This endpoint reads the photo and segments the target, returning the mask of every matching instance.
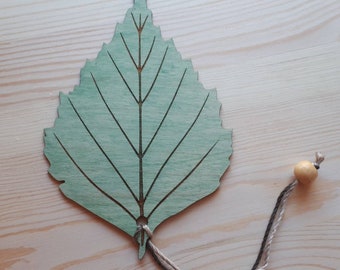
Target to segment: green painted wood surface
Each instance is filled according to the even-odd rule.
[[[137,0],[132,8],[128,10],[124,22],[117,25],[113,39],[109,44],[104,44],[96,59],[86,63],[80,74],[80,85],[67,95],[61,93],[58,114],[54,127],[45,130],[45,147],[44,152],[50,163],[49,173],[58,181],[63,181],[60,188],[64,195],[132,236],[136,234],[137,224],[146,223],[152,231],[164,220],[186,208],[198,200],[212,193],[219,185],[220,178],[228,166],[231,153],[231,131],[227,131],[222,128],[219,116],[220,105],[217,99],[215,90],[206,90],[199,81],[190,61],[182,59],[172,40],[163,41],[159,28],[153,25],[151,12],[147,9],[145,0]],[[140,258],[145,253],[146,235],[143,231],[138,237]]]

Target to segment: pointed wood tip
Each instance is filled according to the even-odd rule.
[[[139,8],[147,8],[147,5],[146,0],[134,0],[134,7]]]
[[[144,245],[139,244],[138,257],[140,260],[144,257],[146,250],[146,243],[142,244]]]

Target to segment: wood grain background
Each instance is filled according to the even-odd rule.
[[[327,158],[320,171],[318,181],[308,188],[298,188],[290,199],[284,221],[274,242],[269,269],[312,270],[340,269],[340,33],[340,0],[241,0],[171,0],[151,0],[147,2],[154,14],[154,23],[161,26],[163,36],[167,39],[173,37],[176,45],[184,58],[191,58],[205,88],[216,88],[222,105],[223,126],[233,129],[234,151],[230,168],[221,180],[221,187],[216,193],[163,224],[156,230],[153,241],[183,269],[249,269],[255,259],[269,215],[278,194],[290,180],[294,163],[304,159],[314,159],[314,151],[322,151]],[[58,186],[47,173],[49,165],[43,154],[43,129],[52,126],[57,114],[58,92],[70,92],[79,81],[79,72],[86,59],[94,59],[103,42],[111,41],[116,23],[122,21],[126,11],[132,4],[132,0],[87,0],[77,1],[55,0],[0,0],[0,269],[52,270],[97,269],[158,269],[150,255],[138,262],[135,243],[125,234],[65,199],[59,191]]]

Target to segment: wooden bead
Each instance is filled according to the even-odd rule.
[[[296,178],[300,183],[304,184],[308,184],[315,180],[317,178],[318,174],[318,172],[313,163],[309,161],[299,161],[294,168],[294,174]]]

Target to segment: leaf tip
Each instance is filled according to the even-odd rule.
[[[147,8],[146,0],[134,0],[134,7],[137,8]]]

